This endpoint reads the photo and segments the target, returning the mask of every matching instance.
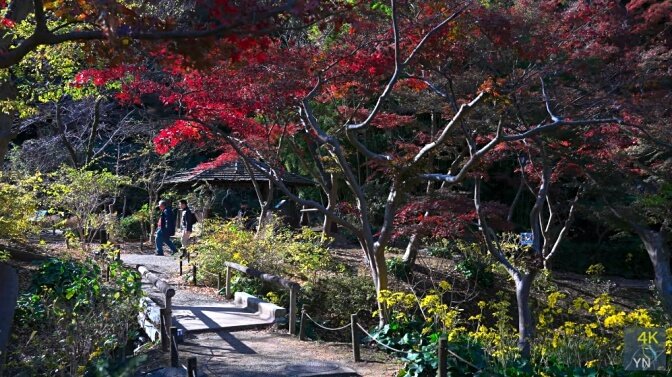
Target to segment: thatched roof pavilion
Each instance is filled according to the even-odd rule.
[[[176,184],[192,184],[200,182],[206,182],[215,186],[238,187],[252,187],[252,179],[241,159],[216,167],[207,169],[197,168],[177,173],[166,182]],[[285,172],[282,177],[282,181],[289,187],[308,186],[314,186],[316,183],[305,177],[293,173]],[[269,167],[264,163],[257,161],[251,161],[251,166],[254,173],[254,179],[260,183],[267,183],[269,180],[261,171],[268,171]]]

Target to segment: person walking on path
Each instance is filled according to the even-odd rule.
[[[172,209],[165,200],[159,200],[159,208],[161,212],[156,234],[156,255],[163,255],[163,243],[165,243],[171,251],[171,255],[174,255],[177,251],[176,247],[170,239],[170,236],[174,235],[175,231],[175,223]]]
[[[189,207],[186,200],[180,200],[180,207],[182,211],[181,220],[181,228],[182,234],[181,238],[182,248],[186,248],[190,242],[190,236],[193,230],[193,226],[197,221],[196,217]]]

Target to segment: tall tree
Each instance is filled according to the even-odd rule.
[[[396,214],[408,191],[422,180],[454,185],[463,181],[485,156],[504,143],[535,137],[567,127],[574,128],[619,121],[613,116],[598,117],[602,109],[610,110],[608,100],[574,104],[566,109],[587,119],[572,119],[557,115],[556,106],[545,93],[539,77],[568,64],[551,57],[551,47],[535,40],[558,14],[569,17],[563,9],[549,8],[543,13],[528,14],[519,8],[488,9],[474,4],[455,3],[449,9],[444,2],[416,4],[391,1],[389,6],[360,7],[338,28],[333,28],[297,41],[261,40],[234,60],[227,60],[210,69],[187,71],[177,62],[168,68],[180,78],[170,87],[146,80],[131,84],[136,94],[127,96],[130,101],[144,94],[155,93],[182,118],[157,136],[157,150],[165,151],[181,142],[190,141],[201,145],[212,143],[223,152],[219,162],[239,156],[264,160],[270,168],[263,172],[294,201],[316,209],[355,235],[366,258],[377,292],[387,288],[385,250],[394,232]],[[333,208],[296,196],[282,182],[283,168],[272,152],[283,135],[305,140],[305,159],[316,167],[316,180],[329,199],[331,192],[325,161],[342,176],[353,200]],[[430,135],[413,117],[396,113],[394,103],[400,92],[409,90],[434,92],[452,102]],[[372,215],[372,198],[367,196],[359,176],[359,155],[375,173],[383,175],[388,183],[382,218],[377,221]],[[456,148],[454,167],[448,174],[435,171],[429,159]],[[290,111],[297,106],[299,110],[293,123],[278,124],[276,114]],[[380,145],[372,142],[374,135],[388,135],[394,132],[401,139]],[[511,28],[510,34],[501,39],[494,38],[500,27]],[[585,73],[569,65],[565,70],[579,77]],[[571,98],[571,88],[563,91],[562,99]],[[448,96],[439,86],[445,85],[453,92]],[[446,61],[452,62],[447,71],[439,66]],[[521,43],[517,33],[527,38],[528,43]],[[212,49],[212,57],[221,56],[222,52]],[[528,105],[528,111],[520,112],[522,102]],[[381,322],[386,311],[380,308]]]

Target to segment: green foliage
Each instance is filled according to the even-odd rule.
[[[391,17],[392,15],[392,9],[387,3],[379,1],[375,1],[371,2],[371,8],[372,10],[376,10],[381,12],[387,16]]]
[[[594,264],[589,266],[586,270],[586,275],[588,275],[591,279],[596,280],[600,280],[604,274],[605,272],[605,268],[603,264],[599,263],[598,264]]]
[[[19,296],[15,316],[14,340],[10,349],[8,367],[11,375],[21,376],[58,374],[64,372],[70,375],[82,375],[88,365],[102,373],[106,367],[118,368],[119,362],[111,360],[123,350],[128,340],[137,334],[134,326],[142,293],[139,275],[134,271],[123,268],[121,261],[110,264],[110,284],[103,283],[100,268],[91,261],[80,262],[56,259],[51,259],[43,264],[35,274],[29,291]]]
[[[660,187],[657,193],[654,194],[644,195],[638,198],[638,202],[646,211],[649,218],[648,220],[653,223],[658,223],[669,219],[671,213],[670,209],[672,206],[672,183],[668,182],[664,182]]]
[[[73,214],[70,222],[71,230],[77,235],[82,246],[86,249],[88,245],[98,233],[100,229],[111,223],[109,218],[104,213],[105,205],[110,203],[110,199],[116,195],[121,186],[129,183],[128,179],[113,174],[107,171],[98,172],[62,166],[58,171],[50,175],[53,182],[46,187],[46,192],[53,208]]]
[[[403,259],[399,257],[394,257],[386,260],[386,264],[388,273],[400,280],[406,279],[411,272],[411,269],[409,265],[403,261]]]
[[[233,280],[231,282],[232,291],[237,292],[244,292],[253,295],[259,295],[266,291],[267,293],[273,289],[273,287],[268,287],[264,285],[264,282],[258,279],[242,275],[238,275],[231,279]]]
[[[100,90],[93,85],[72,85],[74,77],[84,68],[86,63],[90,63],[92,57],[87,57],[77,42],[66,42],[53,45],[37,46],[31,51],[19,62],[10,68],[0,69],[0,80],[4,80],[11,75],[17,90],[17,94],[15,98],[0,100],[0,108],[3,112],[14,111],[22,118],[34,115],[37,111],[37,106],[42,103],[52,103],[60,100],[66,96],[77,100],[97,94]],[[3,28],[3,37],[17,42],[28,38],[34,31],[34,17],[30,15],[24,20],[17,23],[13,28]],[[74,23],[70,25],[48,20],[47,25],[50,30],[58,27],[61,32],[73,31],[78,27]]]
[[[34,219],[37,208],[37,200],[36,193],[33,187],[41,178],[39,175],[34,176],[21,179],[16,179],[9,182],[0,182],[0,208],[4,209],[0,215],[0,239],[25,239],[28,234],[33,233],[37,231],[37,225]]]
[[[452,242],[453,254],[455,262],[455,269],[468,280],[473,281],[482,287],[491,287],[494,282],[494,275],[490,256],[483,253],[478,244],[474,243],[468,243],[461,240]]]
[[[7,262],[11,257],[10,253],[6,251],[0,250],[0,263]]]
[[[463,359],[448,357],[448,368],[451,375],[526,376],[636,376],[655,375],[649,372],[627,374],[622,368],[623,330],[628,327],[667,327],[667,335],[672,334],[672,330],[667,322],[656,319],[652,311],[642,308],[626,311],[614,304],[609,296],[604,294],[589,302],[581,298],[565,303],[566,294],[556,291],[548,293],[545,304],[536,312],[537,333],[532,342],[532,358],[529,362],[521,358],[517,347],[518,339],[517,329],[513,325],[511,297],[500,292],[497,300],[478,302],[480,312],[465,319],[459,309],[449,307],[441,301],[442,294],[451,289],[445,281],[441,283],[438,291],[430,291],[423,297],[419,298],[409,293],[382,291],[379,298],[392,312],[390,316],[393,320],[388,324],[371,332],[374,339],[386,346],[403,352],[393,352],[404,361],[405,365],[399,376],[435,376],[437,364],[437,343],[440,336],[446,336],[449,349]],[[668,341],[666,345],[668,355],[672,352],[672,342]]]
[[[368,311],[375,307],[376,293],[370,277],[366,276],[355,276],[344,274],[338,274],[333,276],[324,276],[313,283],[303,284],[302,289],[302,295],[300,305],[307,305],[311,317],[322,320],[333,325],[341,325],[346,323],[350,320],[350,316],[361,310]]]
[[[304,280],[315,281],[321,273],[337,270],[339,266],[334,263],[328,250],[325,246],[327,241],[321,241],[321,234],[305,227],[299,232],[295,232],[279,224],[278,220],[273,220],[261,233],[256,236],[236,221],[206,220],[203,226],[203,235],[197,244],[190,246],[191,251],[195,254],[199,265],[207,271],[214,273],[224,271],[225,267],[224,262],[229,261],[241,264],[258,269],[264,272],[290,278],[295,277]],[[209,274],[205,274],[201,277],[208,283],[214,283],[214,277]]]
[[[124,240],[145,240],[150,227],[150,217],[149,212],[150,210],[148,204],[145,204],[140,210],[127,217],[122,218],[119,223],[120,229],[120,237]]]
[[[491,287],[494,282],[494,275],[489,264],[488,265],[477,259],[469,258],[456,263],[456,270],[462,274],[467,279],[476,281],[477,284],[482,287]]]
[[[430,256],[442,258],[449,258],[457,251],[455,248],[454,243],[447,239],[441,239],[436,242],[432,244],[427,247],[427,251]]]
[[[104,377],[131,377],[136,375],[136,371],[139,370],[142,365],[147,359],[147,355],[142,354],[131,358],[127,360],[122,360],[116,361],[105,358],[101,358],[97,360],[91,365],[89,367],[86,374],[87,376]]]
[[[299,305],[307,304],[311,316],[331,324],[349,322],[350,315],[361,309],[369,311],[375,306],[375,289],[369,277],[352,276],[344,272],[343,266],[335,263],[325,245],[330,240],[322,241],[320,233],[304,228],[296,232],[282,226],[275,221],[268,225],[257,235],[247,230],[236,221],[208,220],[203,223],[203,235],[196,244],[189,246],[190,251],[201,268],[198,279],[209,285],[215,285],[215,276],[202,270],[213,273],[224,272],[225,268],[224,262],[230,261],[258,269],[264,272],[295,280],[303,280]],[[280,305],[288,305],[288,294],[286,290],[263,282],[258,279],[243,276],[234,271],[232,282],[232,290],[245,292],[261,297]]]

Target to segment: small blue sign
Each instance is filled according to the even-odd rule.
[[[529,232],[522,232],[524,233],[520,233],[520,244],[523,246],[532,246],[533,244],[533,233]]]

